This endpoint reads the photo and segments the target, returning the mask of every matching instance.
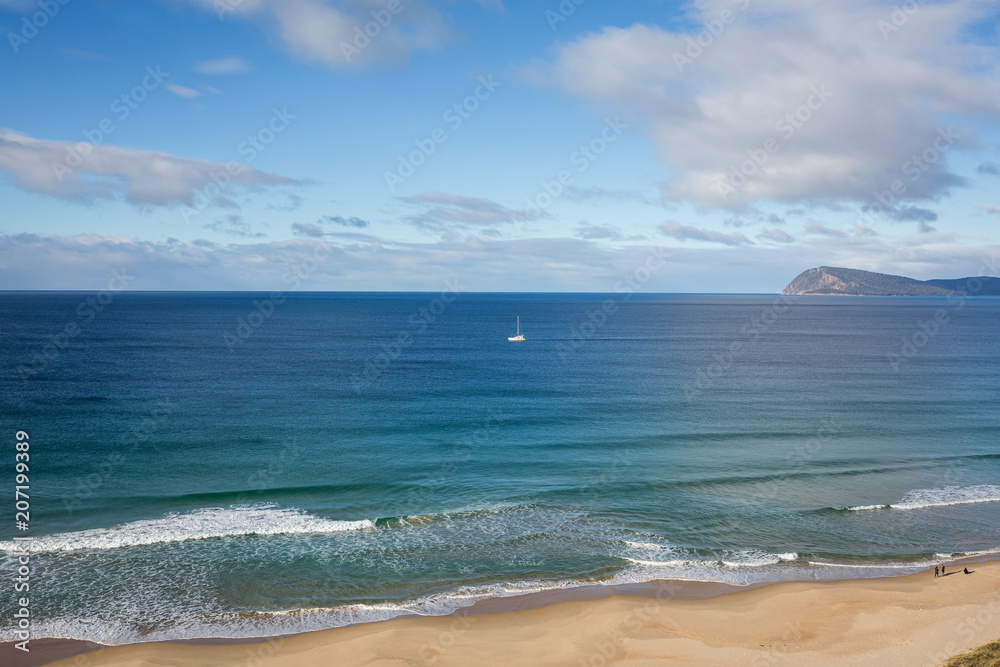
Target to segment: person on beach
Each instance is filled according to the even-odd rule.
[[[970,573],[966,566],[963,570],[964,574],[970,574]]]
[[[941,576],[945,576],[945,566],[941,566]]]
[[[939,566],[935,566],[934,575],[935,579],[936,578],[940,576],[939,571],[940,570]]]

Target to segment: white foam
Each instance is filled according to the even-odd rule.
[[[647,549],[667,551],[668,552],[673,551],[673,546],[644,542],[639,542],[625,541],[626,545],[632,548],[641,549]]]
[[[991,556],[1000,554],[1000,547],[995,547],[995,548],[985,550],[977,551],[965,552],[959,557],[970,557]]]
[[[995,556],[1000,555],[1000,547],[996,547],[991,549],[969,551],[967,552],[937,553],[934,554],[934,558],[941,560],[949,560],[971,558],[977,558],[985,556]]]
[[[959,487],[955,486],[936,489],[920,490],[912,491],[906,494],[900,503],[890,505],[894,509],[917,509],[931,507],[990,502],[1000,502],[1000,486],[992,485],[978,485],[969,487]]]
[[[722,551],[717,555],[705,555],[680,547],[656,543],[624,541],[625,549],[618,555],[632,565],[612,579],[612,583],[636,583],[658,579],[694,581],[709,581],[742,585],[786,576],[773,569],[781,564],[796,561],[798,553],[772,553],[757,549],[735,549]]]
[[[760,567],[779,564],[778,563],[797,560],[799,554],[795,553],[772,554],[753,550],[737,551],[718,560],[702,559],[649,560],[624,556],[626,560],[638,564],[654,566],[683,566],[687,565],[700,566],[706,566],[721,565],[734,568],[751,567]]]
[[[743,549],[723,550],[717,558],[701,555],[684,548],[668,544],[630,541],[623,541],[625,548],[620,555],[627,560],[637,563],[661,565],[692,564],[721,564],[730,567],[753,567],[776,564],[783,561],[794,561],[799,557],[795,552],[775,554],[756,549]],[[664,560],[662,556],[670,556]]]
[[[792,553],[774,554],[756,550],[742,550],[734,553],[734,557],[730,558],[725,558],[719,561],[724,565],[731,567],[758,567],[774,565],[786,561],[795,561],[798,557],[798,553]]]
[[[934,507],[991,502],[1000,502],[1000,486],[994,485],[977,485],[966,487],[953,486],[933,489],[921,489],[909,491],[898,503],[878,505],[863,505],[844,508],[853,511],[862,511],[884,509],[907,510],[920,509]]]
[[[681,560],[659,561],[647,560],[625,557],[627,561],[637,564],[655,567],[677,567],[689,564],[697,563],[698,561]]]
[[[282,508],[272,503],[246,506],[232,506],[228,508],[204,508],[184,513],[170,513],[160,518],[140,520],[109,528],[55,534],[38,537],[30,542],[30,550],[34,552],[58,552],[89,550],[105,550],[233,536],[332,533],[375,528],[372,520],[347,521],[333,520],[313,515],[298,509]],[[12,541],[0,542],[0,551],[14,551],[16,544]]]
[[[934,565],[934,561],[918,561],[907,563],[840,563],[816,561],[807,561],[809,565],[818,567],[831,568],[863,569],[868,570],[911,570],[918,571]]]
[[[271,637],[333,628],[390,619],[405,615],[438,616],[447,615],[485,599],[502,598],[538,592],[570,588],[594,584],[575,580],[562,581],[527,581],[476,586],[462,586],[453,592],[431,595],[410,602],[348,605],[332,608],[317,608],[237,613],[206,614],[167,621],[161,627],[140,631],[122,620],[66,618],[34,621],[32,636],[54,638],[89,640],[106,645],[119,645],[143,642],[202,638],[226,639]],[[12,641],[13,633],[4,627],[0,632],[0,641]]]

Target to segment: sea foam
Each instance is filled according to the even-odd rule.
[[[952,486],[933,489],[921,489],[909,491],[898,503],[875,505],[863,505],[841,508],[851,511],[864,511],[885,509],[904,510],[922,509],[924,508],[1000,501],[1000,486],[994,485],[978,485],[966,487]]]
[[[659,543],[626,541],[619,556],[632,565],[612,579],[613,583],[638,583],[659,579],[670,579],[694,581],[707,581],[743,585],[772,577],[780,579],[774,572],[762,572],[785,563],[794,563],[800,556],[796,553],[773,553],[757,549],[724,549],[715,554],[698,553],[678,546]]]
[[[319,517],[295,508],[283,508],[271,503],[223,508],[205,508],[183,513],[169,513],[160,518],[139,520],[112,527],[54,534],[37,537],[31,542],[30,549],[34,552],[61,552],[91,550],[106,550],[234,536],[332,533],[375,528],[374,520],[343,521]],[[0,542],[0,550],[12,551],[16,548],[12,541]]]

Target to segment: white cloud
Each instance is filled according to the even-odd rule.
[[[257,170],[243,164],[234,175],[225,163],[180,157],[160,152],[123,148],[105,144],[98,146],[82,143],[38,139],[0,127],[0,172],[6,172],[13,184],[26,191],[78,202],[87,202],[99,199],[120,199],[134,205],[150,205],[195,204],[196,191],[202,191],[219,174],[227,174],[231,180],[229,191],[233,186],[254,189],[266,186],[302,184],[301,181]],[[225,188],[212,202],[219,205],[233,205],[226,197]],[[78,161],[72,158],[84,154]]]
[[[810,222],[805,225],[805,230],[807,233],[825,236],[832,238],[845,238],[848,236],[845,232],[825,226],[817,222]]]
[[[403,202],[423,208],[422,212],[409,216],[407,219],[418,227],[434,231],[445,231],[460,227],[480,227],[508,223],[529,221],[539,217],[539,213],[511,209],[489,199],[472,197],[440,192],[429,192],[416,195],[396,198]]]
[[[418,0],[406,0],[400,3],[400,10],[394,14],[388,11],[386,3],[378,0],[244,0],[238,3],[221,3],[217,0],[191,0],[197,4],[226,18],[236,16],[255,21],[263,26],[266,31],[279,37],[290,54],[308,62],[319,62],[335,68],[351,68],[375,62],[404,61],[413,51],[432,50],[440,46],[449,36],[445,21],[436,10]]]
[[[249,71],[250,67],[242,58],[236,57],[228,57],[220,59],[202,61],[195,64],[192,69],[198,73],[211,75],[241,73]]]
[[[781,243],[790,243],[794,241],[794,238],[784,231],[780,229],[773,229],[769,230],[764,230],[757,235],[757,238],[761,240],[770,241]]]
[[[264,237],[266,235],[260,232],[254,232],[251,226],[242,216],[234,214],[229,214],[216,219],[212,222],[201,225],[203,228],[240,238]]]
[[[662,159],[675,170],[666,191],[674,199],[691,200],[706,208],[740,210],[760,200],[809,203],[840,201],[866,204],[898,178],[905,183],[904,201],[934,200],[964,181],[947,169],[949,152],[977,145],[975,133],[960,122],[974,123],[1000,113],[997,45],[969,43],[969,27],[993,13],[996,4],[980,0],[920,4],[900,29],[884,37],[878,21],[891,19],[892,7],[873,0],[752,0],[708,0],[690,4],[694,28],[686,32],[645,25],[606,28],[560,46],[550,62],[536,61],[523,70],[529,78],[621,113],[624,117],[644,121]],[[723,10],[734,11],[733,20],[715,38],[703,25],[720,17]],[[912,157],[934,147],[942,148],[933,162],[913,172]],[[755,172],[731,192],[720,185],[733,180],[732,169]],[[958,139],[938,140],[951,124]],[[748,151],[760,158],[763,168],[752,162]]]
[[[176,95],[187,98],[193,98],[202,95],[199,91],[183,86],[177,84],[167,83],[163,86],[168,90]]]
[[[584,239],[605,239],[614,241],[622,238],[621,231],[612,225],[596,225],[585,222],[580,224],[577,228],[575,236]]]
[[[702,229],[692,226],[686,226],[672,221],[659,226],[660,233],[678,240],[694,240],[731,246],[752,245],[752,241],[742,234],[728,234]]]

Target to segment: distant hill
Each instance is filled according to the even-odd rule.
[[[876,296],[1000,296],[1000,278],[988,277],[949,279],[941,279],[922,281],[906,277],[847,268],[829,267],[824,266],[808,270],[798,275],[781,293],[787,295],[853,295]]]

